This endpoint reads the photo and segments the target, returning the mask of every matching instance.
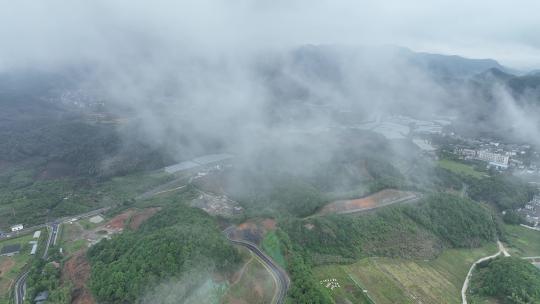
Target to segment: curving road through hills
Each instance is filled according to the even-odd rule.
[[[15,299],[15,304],[22,304],[24,300],[25,290],[26,280],[29,273],[29,271],[25,271],[16,281],[14,287],[15,294],[14,301]]]
[[[290,285],[290,280],[286,272],[280,267],[268,256],[254,244],[248,241],[242,240],[236,240],[231,238],[230,234],[234,227],[229,227],[223,231],[228,240],[233,244],[245,247],[256,255],[261,261],[267,270],[270,272],[276,283],[276,291],[273,298],[272,303],[281,304],[285,303],[287,292]]]

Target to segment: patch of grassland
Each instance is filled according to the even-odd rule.
[[[275,283],[271,275],[256,257],[247,259],[248,263],[238,281],[232,283],[229,290],[225,296],[225,303],[233,303],[235,299],[240,303],[270,303],[274,295]]]
[[[287,265],[286,260],[283,254],[281,243],[278,236],[273,231],[269,231],[265,236],[262,243],[263,250],[277,263],[286,270]]]
[[[0,248],[1,248],[6,245],[8,245],[20,243],[22,246],[21,253],[25,248],[23,247],[29,247],[25,245],[27,245],[29,241],[35,240],[37,239],[33,239],[33,233],[29,233],[18,237],[0,241]],[[46,230],[43,230],[41,234],[46,233]]]
[[[482,178],[486,175],[485,174],[481,172],[475,170],[472,166],[446,159],[442,159],[438,161],[438,165],[443,168],[453,172],[457,174],[463,174],[472,176],[476,178]]]
[[[468,302],[472,304],[503,304],[497,300],[498,299],[483,297],[476,295],[468,295],[467,298]]]
[[[92,222],[88,219],[86,218],[78,221],[82,227],[86,230],[90,230],[95,228],[99,225],[102,223],[99,223],[97,224]]]
[[[59,240],[61,244],[74,241],[80,238],[83,232],[83,228],[75,223],[73,224],[66,223],[61,225],[60,230]]]
[[[526,257],[527,256],[540,256],[540,231],[536,231],[519,226],[509,225],[505,225],[505,230],[507,233],[508,250],[511,255]]]
[[[339,279],[346,281],[339,273],[339,269],[362,286],[355,289],[346,288],[342,291],[338,291],[343,296],[356,303],[352,294],[363,288],[367,289],[367,294],[378,304],[391,303],[461,303],[460,293],[462,285],[471,264],[479,258],[497,252],[496,244],[491,244],[477,249],[453,249],[445,250],[440,256],[433,260],[414,260],[383,258],[367,258],[350,265],[332,266],[324,266],[315,268],[316,274],[333,275]]]
[[[72,242],[68,242],[64,243],[62,247],[63,249],[64,254],[69,255],[70,255],[80,250],[80,249],[88,247],[88,243],[86,240],[82,239],[81,240],[77,240]]]
[[[85,228],[84,228],[76,223],[71,224],[68,223],[61,225],[59,239],[59,247],[61,247],[65,256],[69,256],[83,248],[87,247],[88,243],[85,239],[81,239]]]

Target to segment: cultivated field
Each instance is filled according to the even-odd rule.
[[[333,213],[342,214],[359,212],[393,204],[408,201],[417,198],[417,196],[414,192],[403,191],[392,189],[386,189],[365,197],[351,200],[341,200],[330,203],[322,208],[319,214],[323,215]]]
[[[319,283],[327,289],[337,303],[346,303],[371,304],[368,296],[362,291],[366,288],[356,279],[349,275],[346,271],[346,266],[337,266],[333,265],[331,266],[321,266],[314,269],[314,276]],[[327,287],[324,280],[335,279],[335,281],[339,283],[339,287],[331,289],[331,286]]]
[[[331,292],[336,300],[341,297],[345,298],[354,303],[359,303],[358,294],[362,288],[366,289],[368,295],[378,304],[393,303],[461,303],[460,293],[463,282],[471,264],[480,257],[492,254],[497,251],[496,244],[476,249],[453,249],[444,251],[440,256],[433,260],[412,260],[385,258],[367,258],[350,265],[338,265],[315,267],[317,278],[335,277],[342,282],[341,290],[336,289]],[[351,282],[358,282],[352,285]]]

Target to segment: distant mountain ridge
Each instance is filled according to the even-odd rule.
[[[411,56],[411,62],[423,67],[428,71],[452,77],[469,77],[490,69],[497,69],[504,72],[511,71],[500,64],[495,60],[491,59],[472,59],[454,55],[447,55],[424,53],[413,53]]]
[[[340,55],[362,54],[360,55],[366,58],[375,58],[379,57],[398,58],[429,73],[439,76],[458,78],[467,78],[483,72],[487,70],[495,68],[506,73],[516,73],[517,71],[502,65],[494,59],[473,59],[455,55],[448,55],[414,51],[404,47],[387,45],[388,46],[364,46],[356,47],[336,45],[306,45],[293,50],[294,58],[305,60],[307,58],[318,59],[313,62],[322,62],[327,63],[335,61],[331,58]]]

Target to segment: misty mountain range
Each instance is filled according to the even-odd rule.
[[[246,127],[230,122],[241,118],[268,125],[319,125],[323,123],[335,123],[335,113],[350,112],[355,121],[361,121],[374,112],[397,113],[414,116],[446,115],[461,118],[461,127],[478,132],[488,132],[516,138],[522,137],[521,128],[539,128],[537,122],[527,123],[526,127],[514,123],[516,119],[509,112],[525,121],[520,114],[535,115],[540,105],[540,73],[519,71],[508,68],[491,59],[471,59],[462,57],[418,52],[396,46],[360,47],[329,45],[307,45],[285,52],[270,51],[253,55],[239,63],[237,58],[191,60],[188,64],[163,68],[158,58],[142,63],[138,61],[130,65],[109,67],[104,64],[59,67],[53,70],[29,70],[7,71],[0,74],[0,100],[3,110],[1,116],[3,125],[25,117],[34,121],[39,117],[63,117],[87,111],[105,111],[122,116],[133,115],[159,117],[170,114],[175,121],[174,127],[166,123],[171,119],[160,119],[161,129],[168,130],[176,128],[181,117],[198,117],[198,122],[190,122],[182,126],[181,132],[204,137],[209,126],[204,117],[218,124],[220,130],[224,124],[230,124],[230,130]],[[243,95],[246,87],[259,89],[248,96]],[[205,86],[215,86],[219,81],[219,90],[204,91]],[[191,86],[192,78],[197,79],[199,87]],[[205,127],[196,126],[200,121]],[[130,102],[135,98],[142,102]]]
[[[324,82],[338,86],[338,82],[343,80],[350,60],[362,61],[363,67],[358,73],[380,72],[384,70],[389,60],[402,64],[407,64],[411,67],[428,75],[442,85],[462,81],[467,81],[480,86],[484,85],[499,84],[505,85],[516,97],[535,93],[540,85],[540,71],[523,72],[503,66],[493,59],[472,59],[454,55],[445,55],[411,51],[407,48],[390,46],[378,47],[356,47],[325,45],[306,45],[284,54],[266,54],[259,56],[257,64],[258,73],[263,77],[277,81],[273,84],[276,94],[284,94],[289,97],[301,97],[309,94],[299,85],[295,86],[295,79],[290,79],[288,84],[279,83],[279,73],[287,69],[295,73],[301,74],[311,81]],[[52,96],[60,94],[64,90],[71,90],[80,86],[95,70],[89,65],[64,67],[50,71],[30,70],[5,71],[0,74],[0,91],[3,103],[10,99],[24,98],[27,102],[45,96]],[[402,71],[405,75],[408,71]]]

